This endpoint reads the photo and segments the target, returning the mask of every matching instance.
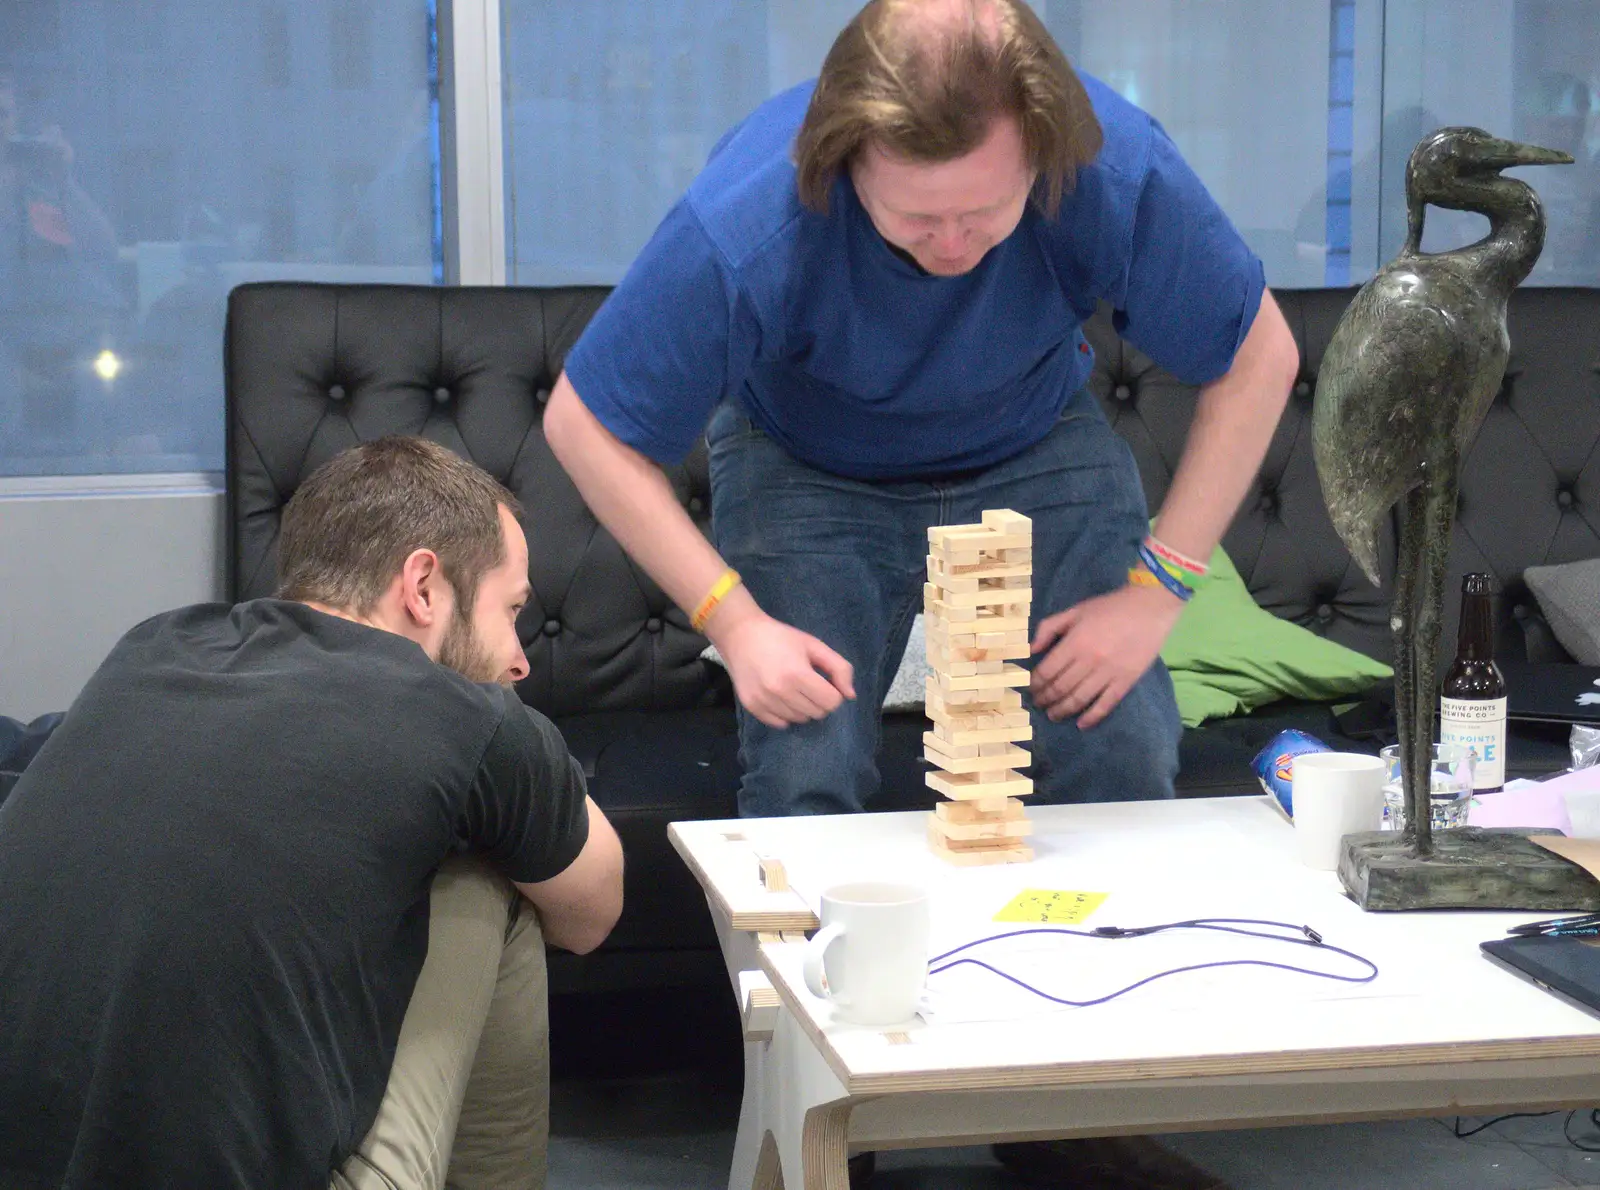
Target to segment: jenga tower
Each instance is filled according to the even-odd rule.
[[[1028,861],[1034,856],[1024,839],[1033,830],[1019,798],[1033,793],[1033,781],[1014,770],[1030,763],[1030,754],[1015,743],[1031,739],[1030,719],[1018,688],[1029,685],[1029,671],[1009,661],[1029,656],[1032,532],[1029,518],[1008,510],[987,510],[981,524],[931,527],[925,602],[925,624],[930,675],[926,686],[926,712],[934,727],[924,735],[925,757],[940,770],[927,773],[926,783],[946,798],[929,818],[928,838],[934,851],[953,863],[968,865]]]

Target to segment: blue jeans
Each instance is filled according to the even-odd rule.
[[[716,545],[766,612],[821,639],[852,663],[857,697],[821,720],[773,730],[740,708],[741,816],[768,816],[854,812],[870,807],[880,785],[875,759],[880,733],[880,708],[922,604],[929,525],[977,523],[986,509],[1009,508],[1034,518],[1034,621],[1124,585],[1149,519],[1132,455],[1085,391],[1072,398],[1057,425],[1038,444],[1002,464],[948,481],[862,482],[822,472],[796,461],[731,404],[719,407],[708,429]],[[1055,723],[1033,709],[1035,803],[1171,798],[1181,726],[1169,675],[1158,660],[1104,721],[1084,731],[1071,719]]]

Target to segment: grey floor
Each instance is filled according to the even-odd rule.
[[[1165,1138],[1165,1142],[1238,1190],[1537,1190],[1555,1187],[1600,1188],[1600,1153],[1584,1153],[1562,1139],[1563,1114],[1506,1120],[1468,1140],[1452,1135],[1453,1120],[1424,1120],[1184,1135]],[[605,1190],[725,1188],[740,1097],[730,1078],[698,1069],[620,1078],[565,1078],[553,1087],[549,1190]],[[1002,1190],[1019,1186],[981,1147],[881,1154],[872,1190]],[[1600,1147],[1600,1137],[1581,1112],[1572,1133],[1587,1146]]]

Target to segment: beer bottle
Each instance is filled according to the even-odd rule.
[[[1505,681],[1493,658],[1492,579],[1489,574],[1471,573],[1463,578],[1457,654],[1442,683],[1440,706],[1440,742],[1465,745],[1475,751],[1474,792],[1499,791],[1505,780],[1507,702]]]

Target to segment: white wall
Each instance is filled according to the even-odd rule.
[[[26,719],[49,711],[65,709],[117,639],[131,626],[161,610],[222,597],[224,578],[224,497],[212,487],[192,483],[180,489],[153,486],[158,477],[137,477],[141,482],[116,481],[120,490],[97,495],[19,495],[0,491],[0,715]]]

